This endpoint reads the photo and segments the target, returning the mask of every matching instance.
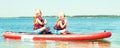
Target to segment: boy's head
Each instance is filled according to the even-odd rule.
[[[34,12],[36,16],[42,16],[42,14],[41,10],[37,9],[35,9]]]
[[[65,15],[64,12],[60,12],[58,15],[59,19],[64,19]]]

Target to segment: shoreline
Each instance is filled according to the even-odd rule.
[[[114,18],[115,17],[116,18],[120,18],[120,15],[75,15],[71,16],[67,15],[65,16],[69,18],[70,16],[70,18],[73,17],[85,17],[85,18],[89,17],[93,17],[94,19],[94,17],[99,18],[103,17]],[[33,18],[33,16],[26,16],[28,17],[24,16],[18,16],[14,17],[0,17],[1,18]],[[45,17],[58,17],[56,16],[52,15],[50,16],[42,16]]]

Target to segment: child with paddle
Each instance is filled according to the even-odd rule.
[[[44,26],[47,24],[47,21],[42,18],[42,13],[39,9],[35,9],[34,11],[35,13],[34,22],[34,26],[33,31],[34,29],[36,33],[39,34],[43,34],[44,32],[48,32],[50,29],[47,27]]]
[[[56,22],[54,27],[56,35],[57,34],[71,34],[67,32],[69,31],[66,30],[67,23],[67,20],[64,20],[65,15],[64,14],[63,12],[62,12],[58,14],[58,20]]]

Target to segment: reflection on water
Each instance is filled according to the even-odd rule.
[[[6,48],[110,48],[110,42],[102,40],[103,41],[98,40],[94,41],[56,41],[46,40],[36,41],[32,42],[28,41],[24,41],[12,40],[4,40],[4,45],[2,45]]]

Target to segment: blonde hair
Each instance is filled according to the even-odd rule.
[[[60,12],[58,15],[59,18],[64,15],[65,15],[64,12]]]
[[[34,13],[37,14],[38,13],[42,13],[40,9],[34,9]]]
[[[40,9],[34,9],[34,13],[35,15],[39,13],[42,14],[42,13]],[[36,23],[37,16],[35,16],[34,19],[34,23]]]

